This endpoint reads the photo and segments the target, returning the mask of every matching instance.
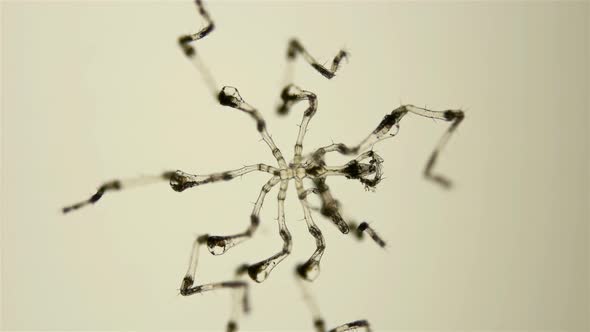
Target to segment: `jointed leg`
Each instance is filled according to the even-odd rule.
[[[315,160],[322,160],[327,153],[334,152],[338,152],[343,155],[356,155],[372,148],[376,143],[394,136],[399,132],[399,122],[403,116],[403,114],[397,114],[395,109],[391,114],[386,115],[377,127],[363,140],[358,145],[350,146],[343,143],[335,143],[319,148],[310,154],[307,158],[312,158]]]
[[[250,218],[250,225],[246,231],[234,235],[226,236],[208,236],[207,246],[210,252],[215,255],[220,255],[224,253],[229,249],[251,237],[258,227],[260,220],[259,215],[266,195],[280,180],[280,176],[274,176],[263,186],[260,192],[251,215]]]
[[[365,231],[373,240],[376,243],[381,247],[384,248],[386,247],[386,243],[368,223],[363,221],[357,227],[356,223],[352,222],[349,223],[349,226],[356,229],[354,233],[354,235],[358,238],[356,239],[363,240]]]
[[[165,180],[169,180],[171,187],[176,191],[181,191],[196,186],[223,180],[227,181],[239,176],[255,171],[260,171],[272,174],[278,174],[278,170],[274,167],[263,164],[255,164],[257,165],[246,166],[236,170],[206,175],[193,175],[180,171],[168,171],[156,176],[145,176],[134,178],[108,181],[102,184],[98,189],[96,193],[86,200],[62,208],[62,213],[67,213],[81,208],[87,205],[95,203],[102,198],[105,193],[111,191],[118,191],[124,189],[151,184]]]
[[[301,277],[307,280],[314,280],[319,275],[320,269],[320,261],[325,249],[325,244],[323,236],[321,232],[314,222],[312,217],[307,199],[305,196],[306,191],[301,180],[296,178],[295,182],[298,195],[304,213],[304,217],[309,231],[316,241],[316,249],[310,258],[305,263],[301,264],[296,268]]]
[[[315,299],[312,295],[305,279],[302,278],[297,269],[295,271],[295,279],[303,295],[303,299],[311,313],[313,319],[314,327],[317,332],[325,332],[325,322],[321,315],[319,307]]]
[[[356,146],[350,146],[340,143],[328,145],[318,149],[311,153],[308,157],[320,162],[327,153],[336,151],[344,155],[354,155],[363,152],[382,140],[395,136],[399,129],[399,124],[401,120],[406,114],[411,113],[425,117],[452,122],[450,126],[440,139],[429,159],[424,170],[424,174],[426,178],[433,181],[446,188],[451,186],[451,181],[441,175],[431,174],[438,156],[448,141],[452,134],[465,117],[463,111],[459,110],[434,111],[410,105],[404,105],[387,114],[373,132]]]
[[[196,5],[199,13],[203,18],[206,22],[206,26],[202,29],[196,33],[190,35],[186,35],[179,37],[179,43],[184,52],[188,57],[192,56],[196,53],[194,49],[190,43],[191,43],[205,37],[212,32],[215,26],[209,14],[206,10],[201,0],[195,0]]]
[[[293,69],[294,61],[298,53],[301,53],[304,59],[316,70],[325,77],[329,79],[333,78],[342,60],[347,57],[347,52],[341,49],[334,58],[330,70],[320,64],[308,53],[297,39],[293,39],[289,41],[287,52],[287,58],[288,62],[283,85],[287,87],[293,82]],[[277,108],[277,112],[282,115],[286,115],[289,110],[283,103]]]
[[[442,112],[436,112],[416,107],[411,107],[407,106],[408,110],[409,111],[415,114],[423,116],[452,122],[447,130],[440,139],[430,157],[424,169],[424,177],[437,183],[445,188],[449,188],[452,186],[452,182],[447,178],[439,174],[433,174],[432,171],[439,155],[446,145],[452,134],[463,120],[464,118],[464,112],[460,110],[449,110]]]
[[[330,79],[334,77],[336,72],[338,69],[341,61],[348,56],[347,51],[340,50],[333,60],[330,69],[327,68],[318,63],[315,58],[310,55],[305,49],[301,43],[296,39],[291,39],[288,45],[287,53],[287,57],[288,61],[292,63],[296,58],[296,56],[300,53],[307,62],[316,70],[322,75],[327,78]]]
[[[170,180],[170,186],[176,191],[181,192],[189,188],[205,184],[221,181],[228,181],[245,174],[255,171],[259,171],[273,174],[279,171],[275,168],[264,164],[258,164],[254,165],[246,166],[239,169],[206,175],[194,175],[178,170],[171,175]]]
[[[101,199],[104,194],[109,191],[117,191],[130,188],[154,183],[170,179],[175,172],[168,171],[159,175],[151,176],[143,176],[135,178],[116,180],[106,182],[100,185],[96,193],[86,200],[62,208],[62,213],[67,213],[81,208],[87,205],[96,203],[97,201]]]
[[[321,316],[320,312],[319,307],[311,293],[307,284],[306,285],[307,281],[301,278],[298,271],[296,269],[296,280],[303,294],[304,300],[311,313],[313,318],[314,326],[316,332],[325,332],[325,322]],[[370,332],[370,328],[369,324],[367,320],[358,320],[353,322],[347,323],[337,327],[328,332],[341,332],[350,331],[362,328],[367,332]]]
[[[326,182],[326,178],[318,178],[313,179],[315,187],[304,191],[301,196],[306,198],[310,193],[318,194],[321,201],[321,207],[310,207],[311,209],[319,212],[326,217],[331,218],[334,222],[334,218],[342,221],[340,204],[338,200],[334,199]],[[347,233],[350,228],[356,230],[352,233],[357,239],[362,240],[365,232],[383,249],[387,244],[367,222],[363,222],[357,225],[357,223],[353,221],[345,223],[347,231],[342,233]]]
[[[308,100],[309,106],[305,111],[300,127],[294,151],[294,157],[293,159],[295,164],[300,164],[302,160],[303,142],[307,129],[309,123],[317,110],[317,98],[315,94],[311,92],[303,90],[296,86],[291,84],[284,88],[281,94],[281,98],[284,103],[279,107],[283,109],[286,114],[297,102],[304,100]]]
[[[242,313],[249,313],[250,309],[249,304],[249,300],[245,293],[248,290],[245,288],[238,288],[233,291],[233,301],[232,312],[226,328],[226,332],[234,332],[238,330],[238,322],[240,317]],[[238,280],[242,278],[246,274],[248,266],[247,263],[239,266],[236,270],[235,278]]]
[[[180,46],[184,53],[193,63],[202,75],[205,82],[214,96],[217,94],[218,90],[217,85],[210,72],[197,56],[194,48],[191,43],[203,38],[213,31],[215,26],[209,14],[206,10],[201,0],[194,0],[200,15],[206,22],[206,26],[196,33],[193,34],[180,36],[178,40]]]
[[[268,145],[279,165],[283,169],[288,167],[286,162],[282,154],[268,133],[266,128],[266,124],[259,111],[244,101],[244,100],[240,95],[238,90],[233,87],[226,86],[219,92],[218,99],[221,105],[237,109],[249,114],[257,122],[257,128],[266,144]]]
[[[331,220],[338,228],[343,234],[347,234],[349,231],[349,227],[342,217],[340,211],[340,203],[335,199],[333,197],[329,187],[326,183],[326,178],[315,178],[313,180],[314,184],[318,191],[319,196],[321,201],[321,206],[320,213]]]
[[[231,289],[241,292],[241,297],[235,299],[234,308],[240,306],[243,312],[247,312],[249,308],[248,289],[248,284],[244,281],[237,280],[213,283],[192,286],[195,280],[196,270],[198,262],[200,246],[206,243],[209,235],[204,235],[198,237],[194,242],[187,272],[181,284],[180,291],[180,295],[187,296],[208,291],[224,289]],[[238,326],[235,321],[236,317],[234,315],[228,324],[228,329],[232,326]]]
[[[288,187],[288,180],[281,181],[279,193],[277,198],[278,200],[278,217],[279,233],[283,241],[283,247],[281,251],[274,255],[264,260],[249,266],[248,271],[249,276],[255,281],[260,283],[267,278],[274,267],[280,263],[283,259],[289,255],[292,249],[292,245],[291,236],[285,222],[284,203],[286,196],[286,191]]]
[[[431,180],[445,188],[451,188],[451,181],[442,175],[432,174],[432,169],[433,169],[439,154],[445,146],[452,134],[464,118],[464,111],[458,110],[434,111],[412,105],[406,105],[400,107],[387,116],[385,118],[382,122],[387,124],[384,127],[391,122],[398,123],[405,114],[412,113],[424,117],[452,122],[450,126],[438,142],[427,163],[424,170],[424,175],[427,179]],[[388,116],[392,119],[388,120]]]

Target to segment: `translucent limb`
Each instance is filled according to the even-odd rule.
[[[311,188],[303,191],[299,196],[303,198],[306,198],[308,195],[313,194],[319,194],[319,190],[316,188]]]
[[[357,226],[352,222],[348,224],[352,228],[356,228],[354,235],[360,240],[362,240],[365,232],[371,237],[371,239],[381,247],[384,248],[386,247],[386,243],[368,223],[363,221]]]
[[[333,60],[330,69],[329,69],[318,63],[316,59],[308,53],[306,49],[303,46],[297,39],[294,38],[289,41],[287,52],[287,60],[291,63],[295,60],[298,54],[301,54],[307,63],[308,63],[317,71],[326,78],[330,79],[334,77],[337,70],[338,70],[340,63],[343,59],[347,58],[348,54],[345,50],[340,50]]]
[[[317,332],[325,332],[325,322],[320,313],[319,307],[308,286],[307,281],[303,279],[296,269],[296,281],[303,295],[303,299],[311,313],[313,319],[314,327]],[[332,332],[341,332],[354,330],[363,328],[366,332],[370,332],[370,327],[368,321],[364,320],[357,320],[337,327],[329,331]]]
[[[438,142],[428,161],[424,170],[425,177],[446,188],[451,186],[451,181],[440,175],[432,174],[437,158],[440,153],[446,145],[450,137],[455,130],[465,117],[463,111],[459,110],[434,111],[412,105],[403,105],[386,115],[373,132],[356,146],[348,146],[342,143],[332,144],[315,150],[308,158],[312,158],[315,160],[323,160],[325,154],[336,151],[345,155],[353,155],[364,151],[370,148],[377,143],[385,139],[395,136],[399,129],[399,124],[401,120],[406,114],[410,113],[429,118],[452,122],[450,126]]]
[[[396,117],[398,115],[395,110],[390,114],[386,115],[382,122],[378,125],[376,129],[357,145],[349,146],[343,143],[335,143],[319,148],[306,157],[316,160],[323,160],[325,154],[332,152],[338,152],[343,155],[355,155],[372,148],[376,143],[394,136],[398,133],[399,127],[398,123],[402,116]],[[395,113],[395,116],[391,115]]]
[[[345,234],[349,233],[349,227],[342,217],[340,211],[340,203],[335,199],[333,197],[329,187],[326,183],[326,178],[314,178],[313,181],[316,188],[322,204],[320,209],[320,213],[324,216],[330,219],[338,228],[341,233]]]
[[[285,109],[287,113],[297,102],[304,100],[308,100],[309,106],[305,111],[300,127],[294,151],[294,156],[293,160],[296,165],[300,164],[302,160],[303,142],[307,129],[307,127],[313,116],[317,110],[317,98],[315,94],[311,92],[303,90],[292,84],[290,84],[283,89],[281,96],[283,103],[280,107]]]
[[[179,36],[178,41],[179,45],[185,54],[191,61],[201,74],[207,86],[214,96],[218,93],[217,84],[210,72],[200,59],[196,56],[196,52],[192,44],[194,42],[205,37],[214,30],[215,26],[209,14],[206,10],[201,0],[194,0],[200,15],[206,22],[206,26],[196,33],[187,35]]]
[[[284,210],[284,203],[286,196],[286,191],[288,187],[288,180],[283,180],[280,185],[280,189],[277,197],[278,203],[278,219],[279,233],[283,241],[283,247],[281,251],[274,255],[264,260],[249,266],[248,271],[249,276],[255,281],[259,283],[264,281],[275,267],[285,258],[289,255],[292,249],[292,242],[290,233],[286,225]]]
[[[264,141],[270,148],[281,169],[284,169],[288,167],[281,152],[268,133],[265,122],[259,111],[244,101],[244,99],[240,96],[239,92],[236,88],[228,86],[224,86],[220,92],[219,91],[218,99],[221,105],[237,109],[249,114],[257,122],[257,129],[260,133]]]
[[[215,26],[209,14],[206,10],[201,0],[195,0],[198,11],[201,16],[206,22],[206,26],[200,30],[196,33],[179,37],[179,44],[187,56],[192,56],[196,53],[191,43],[203,38],[214,30]]]
[[[327,192],[330,193],[330,188],[326,188],[325,178],[312,179],[317,188],[306,189],[301,196],[306,197],[311,194],[319,195],[322,205],[321,207],[310,206],[310,209],[321,213],[325,217],[332,218],[332,211],[328,206],[335,206],[339,216],[342,213],[340,207],[340,202],[332,197],[332,195],[320,195],[320,187]],[[387,244],[375,230],[365,221],[357,225],[353,220],[346,223],[348,229],[354,229],[353,235],[360,240],[364,239],[364,234],[367,233],[381,248],[385,248]],[[321,181],[319,183],[315,181]]]
[[[241,293],[240,297],[234,297],[233,309],[239,306],[243,312],[247,312],[249,309],[248,286],[247,282],[239,280],[226,281],[193,286],[196,275],[196,269],[198,264],[199,252],[200,246],[206,243],[209,235],[203,235],[194,240],[187,272],[181,283],[180,292],[181,296],[189,296],[194,294],[223,289],[232,289]],[[231,326],[237,326],[235,314],[234,312],[228,324],[228,331]]]
[[[306,280],[302,278],[297,269],[296,268],[295,278],[296,282],[300,289],[303,295],[303,299],[311,314],[313,319],[314,327],[317,332],[325,332],[325,322],[321,315],[318,303],[312,295]]]
[[[236,245],[252,237],[260,222],[260,218],[259,215],[266,195],[280,180],[280,176],[274,176],[262,187],[253,209],[250,219],[250,226],[244,232],[228,236],[208,236],[207,247],[211,254],[216,255],[220,255]]]
[[[301,264],[297,267],[297,271],[304,279],[312,281],[319,275],[320,269],[320,261],[325,249],[325,244],[323,236],[321,232],[314,222],[311,214],[309,205],[304,193],[306,192],[301,179],[295,178],[295,182],[298,195],[304,213],[304,217],[310,234],[316,239],[316,249],[310,258],[305,263]]]
[[[233,291],[233,303],[231,315],[226,327],[226,332],[234,332],[238,330],[238,322],[240,319],[242,313],[249,313],[250,311],[249,303],[248,298],[245,293],[248,290],[245,288],[238,288]],[[237,281],[242,278],[246,273],[248,265],[244,264],[239,266],[236,270],[235,277]]]
[[[205,175],[194,175],[178,170],[172,173],[170,180],[170,185],[176,192],[181,192],[189,188],[205,184],[221,181],[228,181],[240,176],[254,171],[258,171],[273,174],[277,173],[279,169],[263,164],[256,164],[254,165],[246,166],[239,169]]]
[[[86,200],[61,208],[64,214],[81,208],[87,205],[93,204],[100,200],[106,192],[113,191],[117,191],[134,187],[152,184],[170,179],[175,172],[168,171],[159,175],[147,176],[142,176],[134,178],[113,180],[104,183],[100,185],[96,193]]]
[[[287,57],[288,62],[287,65],[282,86],[286,86],[285,90],[293,81],[293,71],[294,61],[298,54],[302,54],[303,58],[317,71],[326,78],[330,79],[334,77],[336,72],[337,71],[342,60],[347,58],[348,54],[345,50],[340,50],[333,60],[330,69],[327,68],[317,62],[314,57],[311,56],[297,39],[293,38],[288,42]],[[290,108],[285,108],[284,102],[277,107],[277,112],[281,115],[286,115]]]
[[[444,120],[449,121],[453,121],[450,126],[440,139],[432,153],[425,167],[424,172],[424,176],[428,179],[437,183],[447,189],[452,186],[452,182],[447,178],[439,174],[433,174],[432,171],[439,155],[446,145],[452,134],[463,120],[464,119],[464,115],[463,111],[459,110],[448,110],[443,112]],[[413,112],[415,113],[420,115],[418,112]],[[422,116],[428,116],[427,114]]]

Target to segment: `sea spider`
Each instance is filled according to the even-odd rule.
[[[260,163],[233,170],[205,175],[194,175],[179,170],[165,172],[159,176],[138,179],[109,181],[101,185],[95,194],[85,201],[63,208],[64,213],[95,203],[108,191],[114,191],[153,181],[167,180],[174,191],[181,192],[189,188],[220,181],[228,181],[251,172],[265,172],[272,175],[261,189],[250,216],[250,224],[244,232],[227,236],[201,235],[195,239],[187,273],[181,283],[180,294],[186,296],[213,290],[228,288],[241,292],[241,299],[234,303],[234,313],[227,326],[227,331],[235,331],[237,327],[237,307],[245,312],[249,311],[248,298],[248,284],[237,277],[247,274],[256,282],[263,282],[277,265],[291,253],[292,239],[285,220],[284,203],[289,183],[293,180],[309,233],[315,238],[316,249],[307,261],[297,266],[296,273],[300,279],[312,281],[319,275],[321,257],[326,247],[322,233],[314,222],[307,198],[308,194],[317,194],[321,202],[320,213],[330,219],[344,235],[349,233],[351,228],[356,228],[355,233],[360,239],[365,231],[380,246],[385,247],[385,241],[364,221],[358,225],[345,221],[341,214],[340,203],[333,196],[326,182],[328,176],[342,176],[360,181],[367,189],[374,189],[382,178],[383,159],[372,149],[375,144],[397,134],[400,122],[405,115],[411,113],[421,116],[451,122],[450,126],[441,139],[427,162],[424,172],[426,177],[445,187],[450,187],[450,182],[445,177],[431,173],[438,155],[452,134],[464,117],[464,113],[460,110],[433,111],[411,105],[400,106],[385,116],[374,130],[356,146],[337,143],[318,148],[307,154],[303,155],[303,143],[307,128],[318,107],[318,97],[313,93],[289,83],[282,91],[280,104],[277,109],[279,114],[287,114],[295,104],[305,100],[308,106],[303,115],[295,145],[292,160],[288,163],[268,132],[266,123],[259,111],[244,100],[235,87],[225,86],[219,91],[212,77],[196,57],[196,52],[191,43],[208,35],[214,28],[213,22],[200,0],[195,0],[198,10],[207,23],[206,27],[192,35],[180,36],[179,43],[184,52],[197,66],[220,104],[249,114],[255,121],[257,130],[277,161],[277,167]],[[221,255],[231,248],[253,236],[260,223],[260,212],[267,193],[278,184],[278,226],[283,245],[279,252],[257,263],[242,265],[236,270],[236,280],[198,285],[194,285],[200,247],[205,245],[212,255]],[[294,39],[288,43],[287,58],[291,63],[299,53],[315,70],[330,80],[337,70],[342,59],[348,55],[342,49],[334,58],[330,69],[321,65],[309,54],[298,40]],[[318,331],[325,331],[324,323],[305,285],[301,283],[305,298],[314,316],[314,325]],[[325,155],[332,152],[355,157],[342,166],[328,166],[325,161]],[[359,320],[339,326],[331,331],[341,332],[361,328],[370,329],[367,320]],[[303,179],[310,179],[313,183],[313,188],[304,188]]]

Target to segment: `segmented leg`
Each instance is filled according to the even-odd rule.
[[[302,278],[297,268],[295,271],[295,280],[300,289],[303,296],[303,299],[311,314],[316,332],[325,332],[325,322],[321,315],[319,307],[314,297],[313,297],[307,284],[308,281]]]
[[[186,55],[200,72],[207,86],[214,96],[216,95],[218,91],[217,84],[210,72],[197,55],[194,46],[190,44],[196,41],[203,38],[209,34],[214,30],[215,26],[209,14],[200,0],[194,0],[200,15],[206,22],[206,26],[196,33],[187,35],[183,35],[178,38],[178,42],[185,55]]]
[[[181,283],[180,292],[181,296],[188,296],[209,291],[224,289],[231,289],[241,292],[241,296],[234,299],[233,309],[239,307],[243,312],[247,312],[249,308],[248,285],[246,281],[236,280],[212,283],[193,286],[196,275],[196,270],[198,263],[200,245],[201,246],[207,243],[208,235],[203,235],[194,240],[187,272]],[[228,331],[230,328],[237,328],[236,318],[233,314],[228,324]]]
[[[363,221],[357,226],[355,222],[350,222],[348,227],[355,228],[355,230],[354,235],[358,238],[356,239],[362,240],[364,237],[364,233],[367,233],[375,243],[377,243],[380,247],[384,248],[386,247],[386,243],[383,238],[381,238],[378,234],[368,223]]]
[[[307,63],[308,63],[323,76],[329,79],[333,78],[342,60],[348,57],[347,52],[341,49],[332,61],[330,69],[327,68],[317,62],[314,57],[311,56],[297,39],[294,38],[289,41],[287,51],[287,65],[282,86],[288,87],[293,81],[293,72],[295,60],[298,54],[301,54]],[[283,104],[282,102],[277,108],[278,115],[286,115],[290,109]]]
[[[235,87],[226,86],[219,92],[218,99],[221,105],[237,109],[249,114],[256,121],[257,129],[261,135],[264,141],[270,148],[281,169],[284,169],[288,167],[286,162],[281,152],[268,133],[265,121],[259,111],[244,101],[244,99],[240,96],[239,92]]]
[[[295,278],[298,285],[303,295],[303,299],[311,313],[313,320],[314,327],[316,332],[326,332],[325,322],[320,313],[319,307],[308,286],[307,281],[302,278],[297,269]],[[363,328],[365,332],[370,332],[370,328],[369,324],[367,320],[359,320],[350,322],[337,327],[328,332],[341,332],[354,330]]]
[[[440,153],[446,145],[452,134],[463,120],[464,118],[464,112],[460,110],[448,110],[442,113],[445,121],[452,121],[450,126],[440,139],[432,153],[425,167],[424,172],[424,176],[429,179],[437,183],[445,188],[449,188],[452,186],[452,182],[444,176],[439,174],[433,174],[432,172],[435,164]]]
[[[296,165],[300,164],[302,160],[303,144],[304,137],[306,133],[308,125],[317,110],[317,98],[315,94],[311,92],[303,90],[296,86],[291,84],[284,88],[281,94],[281,98],[284,103],[280,106],[288,110],[294,105],[300,101],[307,100],[309,104],[308,108],[305,111],[300,125],[297,139],[294,150],[294,155],[293,160]]]
[[[339,67],[340,63],[343,59],[347,58],[348,54],[345,50],[340,50],[334,58],[331,65],[330,69],[329,69],[318,63],[316,59],[312,56],[309,53],[297,39],[294,38],[289,41],[287,52],[287,59],[291,64],[295,60],[298,54],[301,54],[307,63],[308,63],[317,71],[323,76],[329,79],[333,78],[335,74]]]
[[[306,196],[306,191],[301,180],[296,178],[295,183],[299,199],[304,213],[304,217],[310,234],[316,239],[316,249],[310,258],[305,263],[298,265],[297,270],[301,277],[307,280],[314,280],[319,275],[320,269],[320,261],[325,249],[325,242],[322,234],[320,230],[315,224],[311,215],[310,208]]]
[[[349,227],[341,215],[340,210],[340,204],[337,200],[333,198],[329,187],[326,183],[326,178],[314,178],[313,182],[316,188],[322,204],[320,209],[320,213],[324,216],[330,219],[338,228],[341,233],[345,234],[349,233]]]
[[[245,288],[238,288],[233,291],[233,301],[232,312],[229,320],[226,327],[226,332],[234,332],[238,330],[238,322],[240,317],[242,313],[249,313],[250,310],[248,298],[244,293],[248,290]],[[236,270],[235,278],[238,280],[242,278],[246,273],[248,267],[247,263],[239,266]]]
[[[208,236],[207,246],[208,250],[214,255],[220,255],[236,245],[252,237],[260,222],[260,218],[259,215],[266,195],[280,180],[280,176],[274,176],[262,187],[253,209],[250,219],[250,225],[246,231],[234,235],[226,236]]]
[[[318,178],[313,180],[316,187],[304,191],[301,196],[306,197],[310,194],[318,194],[321,201],[321,207],[310,207],[310,209],[320,212],[324,216],[331,219],[343,220],[339,201],[333,198],[325,178]],[[354,229],[353,235],[361,241],[364,237],[365,232],[382,248],[386,247],[386,243],[370,225],[366,222],[362,222],[359,224],[353,221],[346,222],[346,229]]]
[[[399,124],[401,120],[406,114],[411,113],[424,117],[452,122],[450,126],[440,139],[429,159],[425,167],[424,172],[425,177],[446,188],[451,186],[451,181],[440,175],[432,174],[437,158],[447,143],[452,134],[465,117],[463,111],[459,110],[434,111],[410,105],[404,105],[387,114],[373,132],[356,146],[348,146],[342,143],[333,144],[319,148],[307,156],[316,160],[322,160],[325,154],[331,152],[338,152],[345,155],[353,155],[364,151],[370,148],[377,143],[385,139],[395,136],[399,129]]]
[[[195,51],[191,43],[205,37],[214,30],[215,26],[209,14],[206,10],[201,0],[194,0],[198,11],[201,16],[206,22],[206,26],[196,33],[179,37],[179,43],[185,54],[190,57],[194,55]]]
[[[245,174],[256,171],[264,172],[274,174],[278,172],[278,169],[264,164],[256,164],[254,165],[246,166],[239,169],[205,175],[194,175],[178,170],[172,173],[170,180],[170,185],[175,191],[180,192],[192,187],[222,181],[228,181]]]
[[[283,241],[283,247],[281,251],[274,255],[264,260],[249,266],[248,271],[249,276],[256,282],[263,282],[269,275],[276,265],[278,265],[283,259],[289,255],[292,249],[292,242],[290,233],[286,225],[284,210],[284,203],[286,196],[286,191],[288,187],[288,180],[283,180],[280,185],[280,189],[277,197],[278,203],[278,219],[279,233]]]
[[[310,194],[319,194],[319,190],[316,188],[308,188],[310,189],[305,189],[299,196],[303,198],[307,198]],[[313,207],[312,209],[310,205],[310,207],[313,211],[314,209]],[[319,211],[319,208],[316,210]]]
[[[171,186],[174,190],[179,192],[192,187],[209,183],[221,181],[228,181],[236,177],[255,171],[259,171],[273,174],[278,174],[278,169],[269,165],[261,164],[257,164],[248,166],[235,170],[205,175],[194,175],[179,171],[167,171],[159,175],[151,176],[143,176],[134,178],[114,180],[106,182],[100,185],[96,193],[86,200],[62,208],[62,213],[67,213],[81,208],[87,205],[95,203],[103,197],[106,192],[113,191],[119,191],[125,189],[151,184],[166,180],[169,180]]]
[[[168,171],[159,175],[149,176],[144,176],[126,179],[114,180],[106,182],[100,185],[96,193],[86,200],[61,208],[64,214],[81,208],[87,205],[95,203],[102,198],[105,193],[111,191],[116,191],[155,183],[168,180],[173,176],[174,172],[172,171]]]

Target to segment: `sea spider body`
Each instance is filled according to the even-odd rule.
[[[358,179],[368,187],[374,187],[379,183],[382,173],[381,167],[383,160],[378,154],[372,151],[366,151],[343,166],[330,167],[325,164],[323,157],[326,152],[324,147],[308,156],[303,156],[303,142],[307,126],[317,110],[317,97],[311,92],[302,90],[293,85],[289,85],[283,91],[281,96],[288,109],[301,100],[307,100],[309,105],[304,114],[295,146],[293,161],[287,164],[281,152],[268,133],[265,121],[256,109],[244,101],[236,88],[226,86],[221,89],[218,98],[221,105],[240,110],[251,115],[256,122],[256,127],[277,161],[278,167],[261,164],[246,166],[240,169],[205,175],[194,175],[179,170],[170,174],[170,185],[176,191],[180,192],[192,187],[219,181],[226,181],[253,171],[269,172],[272,176],[262,190],[251,217],[251,224],[245,232],[228,236],[208,236],[202,240],[212,254],[219,255],[252,236],[260,223],[259,212],[265,195],[274,186],[280,183],[279,200],[279,233],[284,242],[282,251],[262,261],[248,266],[247,273],[255,282],[262,282],[268,277],[273,268],[291,252],[291,237],[285,222],[283,207],[288,183],[293,180],[297,189],[298,197],[302,205],[309,232],[316,240],[316,250],[308,261],[298,266],[297,271],[301,277],[311,281],[316,278],[319,272],[319,264],[325,248],[324,240],[321,232],[312,219],[307,198],[309,192],[327,196],[327,186],[318,186],[310,190],[305,189],[302,180],[308,178],[317,183],[325,183],[326,176],[344,176],[351,179]],[[330,198],[327,205],[323,207],[323,212],[329,215],[341,232],[345,234],[349,232],[349,226],[340,215],[338,202]],[[188,283],[184,280],[183,285]]]
[[[293,181],[309,233],[315,239],[316,249],[307,261],[298,265],[295,270],[307,304],[312,312],[316,331],[325,332],[325,324],[313,299],[307,290],[304,280],[312,281],[319,275],[321,257],[326,247],[322,233],[313,220],[311,211],[316,210],[331,220],[341,233],[348,234],[353,229],[357,239],[367,233],[380,247],[385,247],[386,243],[367,222],[357,223],[342,218],[340,202],[333,196],[326,179],[331,176],[341,176],[361,182],[367,190],[372,190],[380,183],[383,173],[383,160],[372,148],[379,142],[397,135],[402,118],[409,113],[451,123],[428,160],[424,169],[424,177],[448,189],[451,184],[448,179],[432,172],[438,157],[452,134],[465,117],[462,110],[434,111],[412,105],[402,105],[386,115],[372,132],[357,145],[337,143],[318,148],[307,154],[303,155],[303,143],[308,125],[318,108],[317,95],[288,83],[280,95],[281,101],[277,108],[277,114],[286,115],[295,104],[305,100],[308,104],[303,114],[291,161],[288,163],[268,132],[266,123],[259,111],[244,100],[236,88],[228,86],[218,89],[213,77],[200,61],[192,43],[210,34],[214,29],[213,21],[200,0],[195,0],[199,14],[208,24],[196,34],[182,36],[177,40],[184,53],[197,67],[212,93],[221,105],[247,113],[255,120],[257,130],[277,161],[277,167],[260,163],[232,170],[204,175],[191,174],[180,170],[163,172],[159,175],[130,179],[114,180],[103,183],[90,198],[63,208],[63,213],[67,213],[98,201],[109,191],[116,191],[164,180],[168,181],[173,190],[180,192],[190,188],[220,181],[228,181],[251,172],[264,172],[272,175],[261,188],[250,216],[250,222],[245,231],[236,234],[223,236],[205,234],[197,237],[193,244],[188,269],[181,283],[180,294],[184,296],[220,289],[231,289],[238,293],[227,328],[228,332],[236,331],[239,311],[249,312],[248,283],[240,278],[246,274],[255,282],[264,282],[277,265],[291,253],[292,239],[285,220],[284,203],[289,183]],[[254,235],[260,223],[260,212],[267,194],[278,184],[279,190],[277,197],[279,235],[283,241],[283,246],[277,253],[256,263],[238,266],[234,280],[194,285],[200,248],[205,245],[213,255],[220,255]],[[342,60],[348,56],[345,50],[338,51],[329,69],[320,64],[311,56],[297,39],[290,39],[287,50],[287,60],[291,65],[299,55],[327,80],[333,78]],[[370,330],[368,320],[357,320],[334,328],[329,332],[344,332],[359,329]],[[325,163],[325,156],[330,153],[337,153],[354,158],[342,166],[330,166]],[[311,206],[306,199],[309,194],[318,195],[321,207]],[[307,179],[313,183],[307,190],[302,182]]]

